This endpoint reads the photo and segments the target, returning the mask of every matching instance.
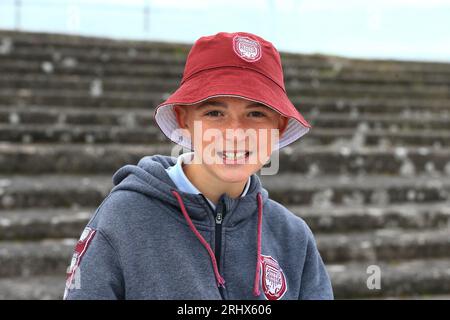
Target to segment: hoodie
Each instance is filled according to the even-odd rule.
[[[202,194],[187,193],[178,189],[165,170],[176,164],[177,158],[163,155],[144,156],[136,165],[126,165],[117,170],[112,177],[114,186],[96,210],[83,232],[76,246],[68,272],[64,299],[209,299],[257,300],[334,299],[330,280],[310,229],[303,220],[269,197],[268,191],[264,189],[257,174],[252,174],[247,194],[238,198],[231,198],[225,193],[220,196],[217,206],[213,208]]]

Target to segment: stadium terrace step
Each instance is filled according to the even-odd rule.
[[[364,250],[367,243],[378,245],[377,230],[381,239],[394,235],[408,243],[417,244],[413,242],[422,239],[429,240],[436,236],[437,240],[446,240],[439,236],[429,233],[417,232],[417,239],[410,238],[412,234],[416,235],[415,231],[426,230],[450,230],[450,201],[444,202],[416,204],[397,204],[354,206],[336,205],[331,209],[309,206],[286,206],[290,211],[304,220],[316,235],[320,237],[326,244],[333,241],[334,237],[325,237],[330,235],[338,236],[342,234],[346,236],[364,231],[373,233],[367,235],[365,245],[358,243],[349,245],[361,245]],[[81,232],[95,211],[96,207],[76,207],[70,208],[37,208],[2,210],[0,214],[0,240],[27,240],[69,238],[78,238]],[[338,249],[347,244],[348,239],[344,237],[332,245],[340,246]],[[386,227],[397,233],[382,234]],[[400,230],[404,230],[405,234],[399,234]],[[420,241],[419,245],[425,245]],[[369,250],[375,250],[372,246]],[[333,258],[335,253],[331,252]]]
[[[147,127],[154,124],[153,118],[154,108],[143,109],[119,108],[110,110],[106,109],[79,107],[60,107],[30,106],[22,107],[0,106],[0,124],[50,124],[54,125],[63,124],[90,125],[121,125],[125,127]],[[450,130],[448,123],[450,119],[450,110],[446,112],[432,113],[427,111],[405,112],[399,115],[370,113],[338,112],[322,113],[312,112],[304,112],[305,116],[314,128],[336,128],[377,130],[386,129],[393,131],[406,130]]]
[[[124,108],[152,108],[162,102],[164,94],[157,94],[148,92],[139,94],[130,92],[126,94],[118,93],[110,93],[99,96],[82,91],[65,90],[49,91],[33,91],[28,89],[10,90],[0,90],[0,105],[7,105],[21,106],[32,105],[63,106],[71,106],[69,107],[84,105],[91,107],[115,108],[119,107]]]
[[[292,172],[314,177],[330,174],[381,174],[405,176],[411,176],[415,174],[423,174],[431,176],[450,175],[450,150],[446,148],[420,147],[391,147],[385,148],[363,147],[352,149],[350,144],[333,147],[321,146],[302,148],[301,143],[295,143],[279,151],[278,158],[275,153],[272,157],[273,163],[266,164],[267,169],[279,162],[278,173],[285,173]],[[101,173],[110,174],[124,164],[137,164],[141,157],[154,154],[160,154],[177,156],[181,150],[172,143],[150,144],[130,144],[124,145],[116,143],[106,144],[69,144],[65,143],[45,144],[22,143],[16,144],[3,141],[0,145],[0,174],[16,173],[21,174],[65,173],[96,174]],[[102,157],[102,162],[97,161],[98,157]]]
[[[47,275],[40,275],[38,276],[7,278],[0,279],[0,300],[61,300],[63,296],[65,284],[65,275],[59,275],[55,276]]]
[[[45,175],[32,177],[24,175],[10,175],[6,176],[0,176],[1,186],[0,210],[2,209],[23,208],[64,207],[68,208],[76,206],[98,206],[109,192],[112,186],[112,179],[110,175],[95,175],[89,176],[67,175]]]
[[[327,265],[328,271],[332,280],[335,297],[339,299],[347,299],[364,297],[371,298],[394,297],[398,298],[412,296],[416,298],[424,299],[431,298],[435,295],[447,295],[450,291],[450,274],[449,269],[450,263],[450,259],[430,259],[422,260],[418,259],[409,261],[375,262],[336,264]],[[378,266],[381,274],[381,285],[380,289],[369,289],[367,285],[368,277],[373,275],[373,271],[367,273],[368,267],[372,265]]]
[[[101,86],[102,93],[133,92],[139,92],[148,91],[153,92],[164,91],[175,91],[180,81],[179,77],[173,78],[159,78],[137,79],[130,77],[118,77],[114,78],[104,77],[91,77],[71,75],[72,76],[42,74],[22,76],[21,75],[0,75],[0,87],[4,89],[27,90],[69,90],[90,92],[97,86]],[[342,97],[367,97],[382,98],[402,96],[407,96],[411,98],[438,98],[445,99],[450,97],[450,90],[448,85],[411,85],[411,86],[387,84],[380,85],[355,83],[332,83],[322,82],[318,80],[302,81],[296,80],[286,81],[286,89],[289,95],[301,94],[307,96],[317,96],[322,97],[339,95]]]
[[[70,263],[70,260],[76,243],[76,239],[47,240],[33,241],[15,241],[11,242],[5,241],[0,242],[0,273],[0,278],[41,275],[52,275],[59,274],[64,275]]]
[[[169,92],[159,93],[143,92],[138,95],[134,93],[121,94],[115,93],[96,95],[85,91],[61,90],[57,91],[45,90],[34,91],[27,89],[12,90],[2,89],[0,93],[0,106],[13,106],[17,108],[34,107],[53,107],[70,108],[83,106],[87,108],[104,108],[109,110],[119,108],[125,109],[130,108],[151,109],[155,107],[171,94]],[[316,116],[321,112],[351,113],[351,117],[357,117],[360,113],[387,114],[394,114],[407,115],[425,111],[429,114],[438,113],[446,117],[450,117],[450,99],[413,99],[401,97],[393,98],[360,98],[326,97],[311,97],[303,96],[290,96],[293,104],[300,108],[303,113],[311,113]]]
[[[165,137],[159,129],[154,126],[150,126],[139,128],[128,128],[121,126],[104,126],[100,125],[94,126],[60,125],[53,126],[43,125],[0,125],[0,141],[35,143],[61,142],[68,143],[87,143],[89,144],[96,143],[156,143],[159,141],[165,141]]]
[[[101,65],[85,64],[79,63],[75,60],[68,57],[57,63],[50,61],[21,61],[5,59],[0,60],[0,70],[6,74],[13,75],[29,74],[54,76],[53,75],[79,76],[114,77],[119,77],[127,76],[135,78],[133,79],[154,77],[165,78],[181,78],[183,70],[183,66],[163,65],[151,65],[145,66],[124,64],[114,65]],[[431,83],[438,83],[446,82],[445,77],[437,77]]]
[[[317,206],[331,209],[335,204],[354,205],[385,204],[397,204],[405,202],[418,203],[449,200],[450,182],[450,177],[432,177],[421,175],[415,175],[411,177],[405,177],[363,174],[358,176],[342,175],[336,176],[332,175],[310,178],[306,176],[292,173],[284,173],[273,176],[266,175],[261,177],[263,184],[273,199],[284,204],[293,204]]]
[[[352,205],[385,204],[397,204],[405,202],[416,203],[423,203],[441,201],[448,201],[450,197],[450,177],[441,178],[417,175],[410,177],[385,176],[375,175],[347,176],[335,176],[331,175],[312,178],[303,175],[291,173],[274,176],[261,176],[264,185],[273,199],[286,205],[309,205],[332,208],[336,204]],[[85,206],[98,206],[113,186],[111,175],[90,175],[86,176],[62,174],[55,175],[16,175],[0,176],[1,188],[0,209],[31,208]]]
[[[329,270],[334,293],[336,299],[347,299],[351,298],[366,299],[431,299],[446,300],[450,298],[448,294],[450,292],[448,267],[450,264],[450,260],[428,260],[423,261],[411,261],[399,263],[381,264],[381,289],[367,289],[367,278],[371,275],[366,273],[369,264],[330,265]],[[58,300],[62,299],[65,282],[65,275],[39,275],[30,277],[16,277],[0,279],[0,299],[19,299],[46,300],[51,299]]]
[[[181,80],[184,66],[179,64],[150,64],[144,65],[135,63],[81,62],[71,56],[41,60],[19,60],[0,55],[0,70],[11,76],[19,76],[24,73],[37,76],[44,75],[49,77],[61,75],[72,76],[106,77],[104,78],[125,77],[132,78],[133,80],[155,78]],[[445,85],[449,83],[450,77],[447,73],[429,73],[393,72],[395,73],[371,71],[337,70],[330,68],[313,68],[309,67],[297,68],[284,67],[284,77],[286,85],[295,84],[299,81],[309,81],[313,87],[328,83],[357,84],[402,85],[406,85],[412,87],[430,85]]]
[[[444,202],[426,203],[420,203],[382,204],[376,205],[372,204],[363,206],[359,205],[334,205],[330,208],[326,206],[322,207],[318,206],[288,206],[289,210],[306,221],[308,225],[315,234],[341,234],[346,235],[350,232],[390,229],[402,229],[408,232],[412,230],[427,229],[445,229],[450,227],[450,201],[442,201]]]
[[[115,40],[95,37],[79,36],[30,32],[19,32],[2,30],[0,34],[0,38],[7,39],[11,42],[11,46],[13,50],[18,48],[33,49],[37,46],[41,49],[50,48],[54,50],[63,49],[70,49],[72,52],[78,50],[98,52],[101,51],[128,53],[131,48],[134,56],[138,52],[145,52],[162,55],[169,56],[173,55],[182,57],[186,56],[191,46],[186,44],[151,41]],[[417,72],[450,72],[450,66],[445,63],[389,60],[380,60],[350,59],[337,56],[295,54],[287,53],[280,53],[285,64],[294,65],[301,64],[335,66],[342,68],[349,67],[357,68],[359,70],[368,71],[373,69],[383,71],[400,71],[409,70]]]
[[[32,124],[28,125],[16,124],[0,124],[0,142],[47,143],[61,142],[66,143],[86,143],[90,144],[101,143],[130,143],[134,144],[145,143],[161,143],[167,139],[157,126],[151,126],[139,128],[129,128],[122,126],[82,125],[83,126],[59,124],[54,126]],[[324,129],[316,128],[303,138],[304,144],[310,146],[321,146],[325,145],[332,146],[350,146],[354,148],[360,148],[365,146],[372,147],[410,146],[446,147],[450,145],[450,130],[444,130],[381,130],[383,129],[373,131],[348,129]]]
[[[396,261],[411,261],[421,259],[445,259],[450,247],[450,240],[448,234],[449,228],[443,229],[422,231],[418,233],[410,232],[405,232],[401,230],[383,230],[372,232],[343,235],[324,235],[319,233],[315,235],[320,254],[326,265],[331,266],[341,263],[351,264],[353,262],[360,264],[364,262],[371,264],[379,264]],[[0,273],[0,278],[40,275],[64,274],[70,262],[70,258],[79,235],[75,238],[61,239],[48,239],[33,241],[1,241],[0,260],[2,267]],[[336,271],[335,267],[330,270]]]
[[[376,261],[378,262],[383,261],[436,258],[445,258],[450,251],[450,225],[440,229],[436,229],[408,231],[400,229],[385,229],[367,232],[325,235],[315,234],[318,248],[325,263],[328,264],[351,261]]]
[[[76,239],[80,236],[82,231],[95,211],[95,207],[79,208],[40,208],[9,210],[2,210],[0,213],[0,240],[8,240],[12,241],[25,240],[56,239],[59,238],[72,238]]]
[[[105,108],[69,107],[53,107],[37,106],[15,107],[0,106],[0,124],[42,124],[59,125],[63,124],[76,125],[105,125],[114,126],[121,125],[125,127],[148,127],[154,125],[153,114],[155,108],[139,109],[128,108],[124,109],[115,109],[109,110]]]

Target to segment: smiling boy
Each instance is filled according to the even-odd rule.
[[[126,165],[116,171],[113,177],[114,187],[97,209],[78,241],[67,276],[65,299],[307,299],[333,299],[331,284],[311,231],[304,221],[279,203],[271,199],[257,174],[274,152],[305,135],[311,127],[287,98],[279,53],[271,43],[256,35],[244,32],[222,33],[197,39],[189,53],[180,87],[155,109],[155,121],[163,133],[172,141],[190,150],[176,157],[157,155],[143,157],[137,165]]]
[[[226,193],[233,198],[239,197],[247,181],[252,174],[260,170],[263,165],[268,161],[272,152],[271,147],[271,130],[277,130],[282,133],[287,124],[287,118],[262,104],[235,97],[215,97],[188,107],[176,105],[174,109],[179,127],[188,131],[188,137],[200,137],[193,146],[197,157],[198,163],[186,165],[183,169],[186,176],[200,191],[204,196],[216,204],[221,194]],[[239,155],[242,159],[242,165],[232,163],[231,156],[235,156],[236,151],[240,151]],[[201,137],[208,137],[208,131],[217,133],[213,145],[209,139],[201,139]],[[211,149],[211,153],[205,151],[209,145],[220,146],[220,150]],[[194,125],[196,121],[202,129],[194,135]],[[225,141],[222,137],[227,137],[227,130],[234,130],[235,140],[232,133],[229,134],[229,139]],[[211,157],[209,163],[207,157],[212,155],[218,156],[218,158]],[[250,130],[254,135],[249,134]],[[229,158],[225,156],[231,154]]]

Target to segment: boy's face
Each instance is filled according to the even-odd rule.
[[[204,168],[220,180],[226,182],[236,182],[245,181],[252,174],[258,171],[269,159],[272,152],[273,145],[286,129],[288,119],[270,108],[258,103],[238,97],[214,97],[194,105],[185,106],[179,105],[173,107],[180,127],[190,136],[195,154],[194,163],[201,162]]]

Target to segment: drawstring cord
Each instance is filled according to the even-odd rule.
[[[260,273],[261,251],[261,240],[262,218],[262,197],[260,192],[259,191],[257,195],[258,205],[258,214],[257,235],[257,256],[256,267],[253,292],[254,296],[259,296],[260,294],[259,285]]]
[[[186,210],[183,202],[180,195],[174,190],[171,192],[174,194],[178,201],[181,207],[182,212],[185,218],[188,223],[190,228],[209,253],[212,262],[217,284],[220,288],[220,286],[225,287],[224,285],[225,281],[224,279],[220,274],[218,270],[217,263],[214,253],[209,244],[198,231],[194,225],[188,214]]]
[[[218,287],[223,286],[225,289],[225,281],[223,277],[219,273],[216,259],[214,253],[209,244],[198,231],[192,221],[188,214],[181,197],[176,190],[171,190],[172,194],[176,197],[180,205],[182,213],[190,228],[208,252],[210,256],[212,262],[215,275]],[[261,250],[261,246],[262,212],[262,197],[259,191],[257,195],[258,209],[258,214],[257,237],[257,256],[255,276],[254,284],[253,289],[253,293],[256,297],[260,295],[259,284],[260,272]]]

